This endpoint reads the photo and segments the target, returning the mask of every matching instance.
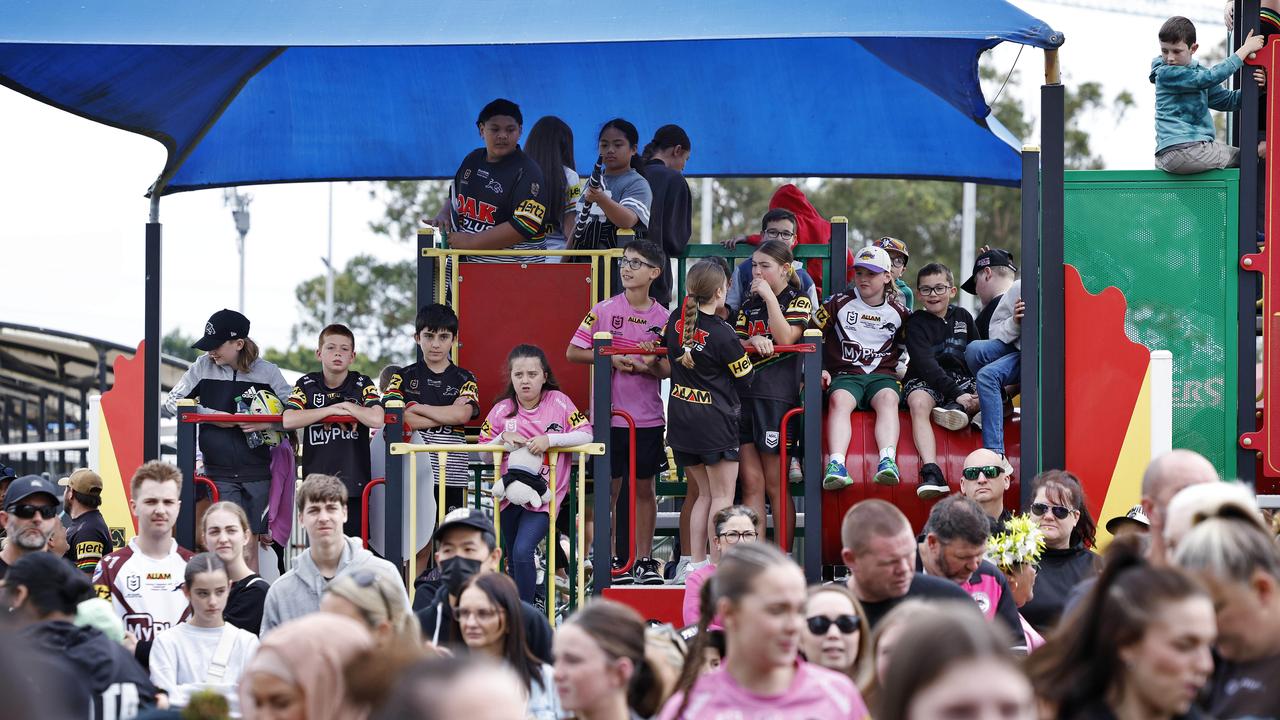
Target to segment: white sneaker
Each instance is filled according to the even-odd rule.
[[[673,585],[682,585],[686,584],[687,577],[693,572],[709,564],[709,559],[701,562],[694,562],[690,561],[678,569],[676,574],[672,582]]]

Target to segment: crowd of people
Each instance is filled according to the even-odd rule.
[[[634,454],[636,563],[623,573],[623,553],[595,563],[618,583],[683,585],[682,623],[663,626],[614,601],[593,599],[552,628],[539,587],[539,553],[570,482],[548,485],[550,455],[591,441],[594,423],[560,388],[544,348],[520,342],[507,355],[505,387],[484,407],[475,374],[452,362],[460,318],[447,304],[424,305],[415,318],[416,363],[384,369],[377,380],[354,371],[357,338],[344,324],[328,325],[317,337],[317,369],[290,386],[250,339],[250,320],[231,309],[213,313],[195,347],[203,351],[165,402],[194,401],[196,413],[269,413],[279,397],[282,422],[208,422],[199,429],[201,471],[216,487],[220,502],[197,501],[197,547],[184,547],[174,536],[184,478],[175,466],[155,460],[134,469],[126,495],[137,535],[117,547],[102,517],[104,482],[91,468],[55,483],[37,475],[2,478],[0,577],[2,683],[17,717],[234,717],[306,720],[381,718],[867,718],[927,720],[967,717],[1280,718],[1280,557],[1270,523],[1247,490],[1222,480],[1204,457],[1179,449],[1153,459],[1141,482],[1141,504],[1110,520],[1102,537],[1079,477],[1053,468],[1031,478],[1027,512],[1004,505],[1014,476],[1002,435],[1018,388],[1023,304],[1012,254],[984,247],[963,284],[943,263],[923,263],[910,283],[908,243],[886,236],[850,254],[848,289],[827,293],[792,252],[797,243],[821,243],[824,220],[793,185],[780,188],[741,267],[710,257],[688,268],[684,298],[671,298],[670,260],[689,240],[689,194],[680,173],[692,149],[687,133],[675,125],[661,127],[641,153],[637,128],[617,117],[600,128],[597,171],[584,182],[573,172],[572,133],[558,118],[541,118],[521,149],[523,119],[515,103],[495,99],[476,121],[484,145],[465,157],[437,223],[457,249],[512,252],[468,257],[475,262],[541,262],[545,249],[617,247],[619,228],[637,231],[616,262],[618,295],[601,300],[566,334],[566,360],[589,364],[597,331],[630,353],[611,356],[613,404],[635,419],[635,447],[621,419],[611,420],[613,502],[631,480],[626,458]],[[837,491],[850,485],[851,413],[870,412],[875,422],[874,483],[898,484],[899,415],[905,413],[922,463],[915,492],[933,505],[919,533],[895,505],[873,498],[849,507],[840,526],[842,579],[811,587],[774,530],[796,525],[788,492],[779,492],[783,417],[801,395],[800,356],[780,350],[812,327],[822,331],[826,466],[821,479],[787,469],[788,479]],[[406,426],[430,444],[464,444],[469,423],[480,422],[478,440],[506,449],[492,486],[495,513],[458,503],[434,526],[434,506],[420,508],[419,578],[408,578],[357,537],[363,497],[381,457],[383,405],[402,401]],[[656,479],[672,461],[687,477],[678,554],[664,565],[655,554]],[[941,470],[934,433],[980,427],[982,440],[953,479]],[[425,457],[419,498],[435,503],[431,482],[466,485],[471,474],[464,453]],[[274,582],[259,574],[259,547],[283,542],[296,522],[308,544]],[[953,302],[962,289],[983,305],[976,318]],[[558,453],[556,476],[570,478],[570,451]],[[300,434],[301,484],[290,434]]]

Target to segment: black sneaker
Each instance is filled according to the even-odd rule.
[[[611,562],[612,580],[612,585],[630,585],[635,583],[635,576],[631,573],[625,573],[619,574],[619,572],[625,564],[623,558],[614,555]]]
[[[660,571],[661,565],[659,561],[649,557],[638,559],[632,572],[636,583],[643,585],[664,585],[664,579]]]
[[[917,496],[922,499],[928,500],[940,498],[950,493],[950,489],[938,464],[930,463],[922,466],[920,473],[920,481],[916,489]]]
[[[968,416],[958,403],[951,402],[935,408],[931,411],[931,416],[934,423],[949,430],[956,431],[962,429],[968,425],[970,420]]]

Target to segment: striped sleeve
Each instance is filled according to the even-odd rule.
[[[813,311],[813,306],[811,301],[807,295],[796,295],[783,311],[784,317],[788,324],[802,327],[808,324]]]

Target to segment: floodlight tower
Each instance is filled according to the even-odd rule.
[[[232,215],[238,235],[239,273],[239,305],[238,310],[243,314],[245,310],[245,247],[246,237],[250,227],[250,215],[248,209],[253,197],[247,193],[238,192],[238,188],[224,188],[224,206],[232,208]]]

